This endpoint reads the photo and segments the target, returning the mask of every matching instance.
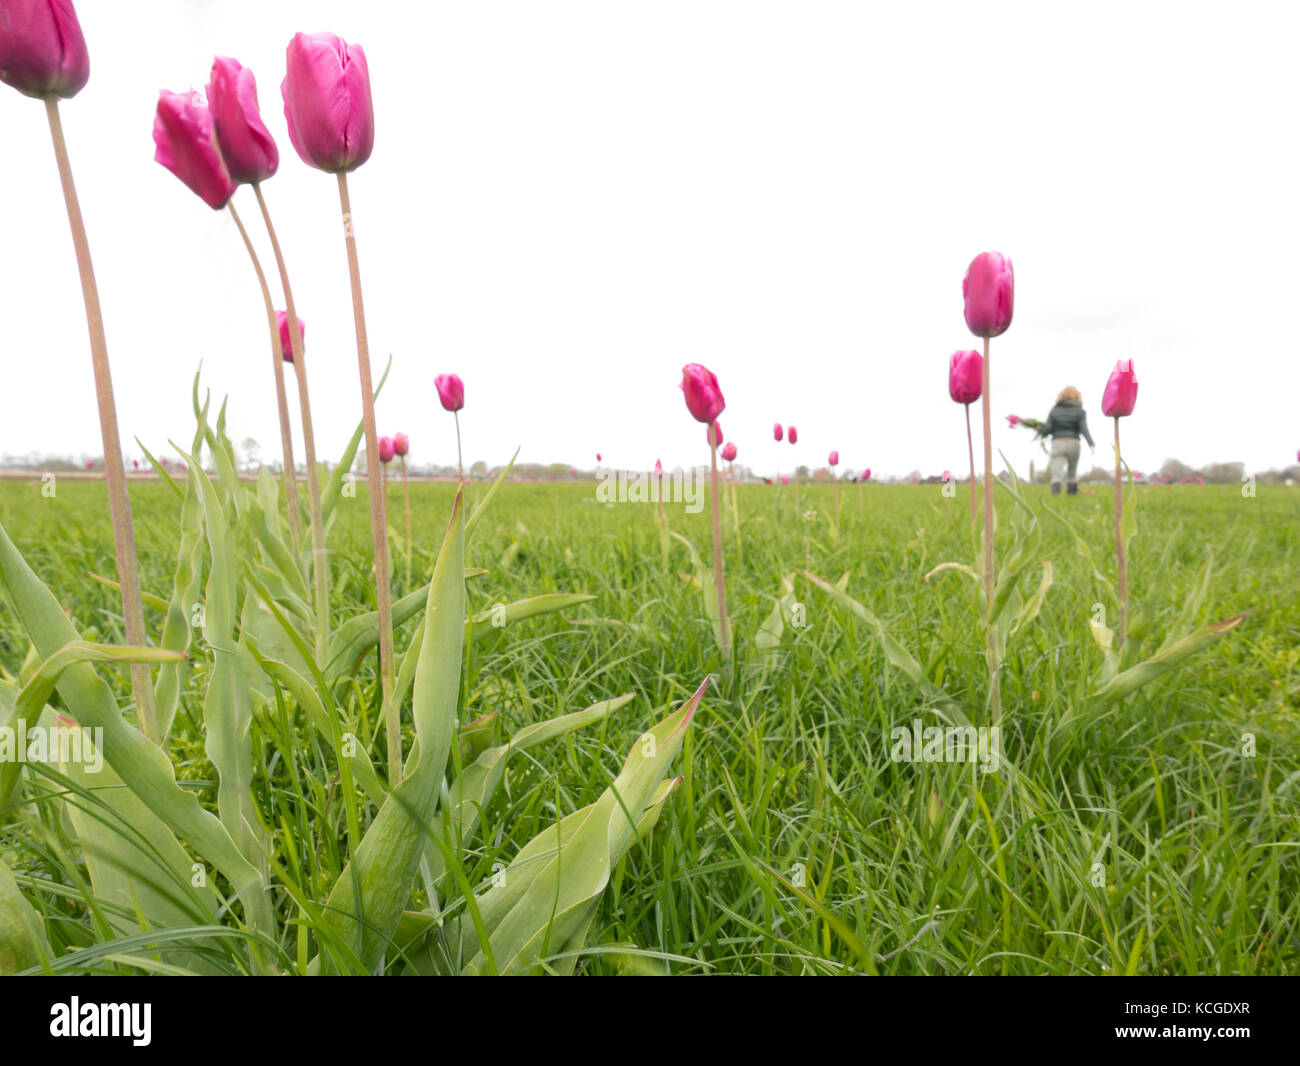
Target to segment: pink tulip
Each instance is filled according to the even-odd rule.
[[[216,56],[211,68],[208,92],[216,139],[232,180],[240,184],[261,182],[275,174],[279,163],[278,149],[260,115],[254,73],[233,58]]]
[[[88,470],[93,469],[93,461],[86,461],[86,469]]]
[[[0,80],[26,95],[37,98],[72,98],[85,86],[89,76],[89,57],[80,26],[71,0],[4,0],[0,5]]]
[[[974,335],[986,338],[995,337],[1006,331],[1012,322],[1014,295],[1014,279],[1011,261],[999,252],[986,252],[979,255],[970,263],[963,282],[964,316],[969,329]]]
[[[727,442],[722,449],[721,454],[722,458],[728,462],[733,462],[737,455],[737,447],[734,442]]]
[[[942,474],[942,480],[945,484],[952,480],[952,475],[950,470],[944,470]]]
[[[683,390],[688,409],[697,422],[712,423],[725,408],[725,400],[721,392],[716,376],[701,364],[693,363],[683,367],[681,383],[679,387]]]
[[[212,114],[207,104],[197,92],[174,93],[164,90],[159,95],[153,129],[153,137],[156,145],[155,160],[171,171],[212,208],[218,210],[224,208],[236,189],[222,158],[214,137]]]
[[[781,480],[783,484],[788,484],[790,480],[790,475],[788,474],[781,475]]]
[[[775,441],[780,442],[783,440],[783,426],[779,423],[775,423],[773,429],[773,434]]]
[[[661,460],[656,459],[654,470],[655,476],[661,476],[663,471]]]
[[[863,481],[870,480],[872,471],[871,472],[871,468],[866,468],[863,472],[862,477]]]
[[[405,457],[409,451],[409,439],[407,435],[403,433],[398,433],[393,436],[392,441],[394,454],[398,457]]]
[[[787,437],[789,442],[793,445],[797,443],[798,436],[798,432],[795,426],[792,425],[788,427]]]
[[[839,462],[839,454],[837,450],[833,450],[829,453],[828,462],[831,467],[837,466]]]
[[[1132,360],[1119,360],[1106,383],[1102,404],[1103,414],[1108,417],[1122,417],[1132,415],[1136,402],[1138,387]]]
[[[139,467],[139,460],[137,459],[133,459],[133,468],[138,469]]]
[[[285,362],[293,363],[293,353],[287,312],[283,311],[276,311],[276,321],[279,333],[282,356]],[[299,318],[298,323],[301,338],[305,349],[305,323]]]
[[[1010,427],[1015,427],[1020,423],[1021,419],[1016,415],[1012,414],[1005,417]]]
[[[1196,484],[1204,484],[1205,480],[1203,476],[1198,475],[1196,479]]]
[[[596,455],[596,459],[598,463],[603,461],[601,453],[597,452]]]
[[[333,33],[296,34],[286,48],[287,72],[281,87],[290,140],[300,157],[309,165],[328,172],[350,172],[366,162],[374,148],[374,119],[368,69],[363,49],[358,45],[349,45]]]
[[[464,386],[460,378],[454,374],[443,374],[435,377],[435,385],[442,405],[448,412],[456,412],[464,407]]]
[[[378,449],[380,461],[385,464],[389,462],[394,458],[395,452],[394,442],[392,438],[385,436],[378,439]]]
[[[706,439],[710,446],[722,446],[724,437],[720,423],[716,421],[711,423],[706,431]]]
[[[956,403],[968,404],[980,398],[982,389],[983,356],[978,350],[959,350],[950,356],[949,377],[949,390],[951,399]]]

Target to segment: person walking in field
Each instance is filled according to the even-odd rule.
[[[1091,453],[1095,455],[1095,444],[1090,434],[1079,391],[1072,386],[1067,386],[1060,393],[1047,419],[1036,431],[1036,436],[1052,438],[1049,464],[1052,495],[1060,494],[1062,480],[1068,484],[1067,492],[1072,495],[1078,492],[1077,471],[1080,452],[1079,436],[1087,440]]]

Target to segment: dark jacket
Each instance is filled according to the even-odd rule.
[[[1081,406],[1067,401],[1058,403],[1052,409],[1047,419],[1037,431],[1038,436],[1077,438],[1081,436],[1086,439],[1089,445],[1096,447],[1087,427],[1086,414]]]

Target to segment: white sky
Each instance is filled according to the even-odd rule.
[[[946,397],[947,356],[977,343],[963,326],[960,284],[968,260],[986,248],[1008,253],[1017,268],[1016,321],[993,345],[995,441],[1021,468],[1042,456],[1002,415],[1044,415],[1065,383],[1081,388],[1102,463],[1110,460],[1099,396],[1116,358],[1134,357],[1141,389],[1136,414],[1124,423],[1126,458],[1139,470],[1175,456],[1193,464],[1239,460],[1260,471],[1294,462],[1296,447],[1300,67],[1293,55],[1300,17],[1282,5],[962,3],[893,5],[817,2],[284,2],[79,0],[92,66],[89,86],[62,108],[103,299],[125,449],[191,438],[190,381],[200,359],[214,396],[230,393],[232,436],[258,438],[264,459],[279,457],[278,433],[261,298],[236,230],[152,160],[151,126],[157,90],[203,86],[214,54],[231,54],[256,71],[264,118],[281,148],[281,172],[266,184],[306,329],[319,455],[335,460],[359,417],[359,385],[335,180],[302,164],[288,142],[279,90],[291,33],[330,29],[367,50],[377,115],[376,150],[350,180],[376,376],[391,351],[395,367],[379,406],[380,433],[408,432],[414,461],[455,462],[454,433],[433,392],[434,374],[457,371],[466,382],[466,457],[501,463],[522,443],[521,460],[646,468],[707,461],[704,429],[689,417],[677,387],[682,363],[701,360],[718,374],[729,406],[720,421],[747,465],[819,464],[836,447],[845,466],[892,474],[966,470],[962,409]],[[101,454],[81,298],[42,105],[0,85],[5,220],[0,255],[0,453]],[[235,198],[275,273],[250,191]],[[771,442],[773,420],[799,426],[799,446]]]

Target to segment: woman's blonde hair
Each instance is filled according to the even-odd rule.
[[[1056,401],[1057,403],[1070,402],[1081,406],[1081,394],[1074,386],[1066,386],[1059,394]]]

